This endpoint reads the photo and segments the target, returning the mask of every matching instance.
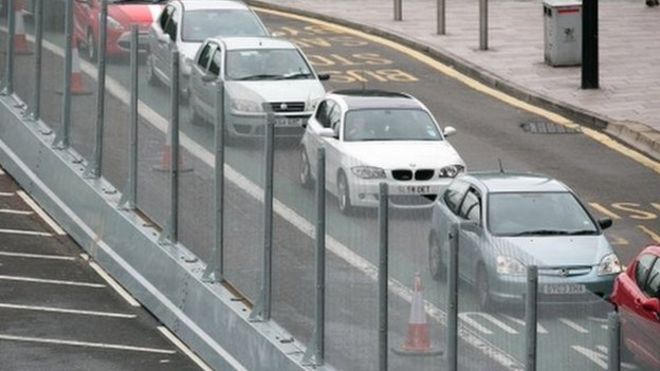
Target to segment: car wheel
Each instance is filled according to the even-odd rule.
[[[153,63],[153,59],[150,55],[146,60],[147,68],[147,81],[150,86],[159,86],[160,82],[157,76],[156,75]]]
[[[341,212],[345,215],[349,215],[351,213],[352,209],[350,198],[350,193],[349,188],[345,174],[341,171],[338,176],[337,183],[337,195],[338,207]]]
[[[489,311],[493,309],[494,305],[490,293],[490,288],[487,273],[485,267],[482,263],[477,267],[476,286],[476,293],[478,302],[481,309],[485,311]]]
[[[437,281],[441,280],[446,278],[446,264],[442,258],[442,252],[439,239],[435,233],[431,232],[429,236],[429,265],[430,273],[433,279]]]
[[[92,61],[96,61],[98,57],[98,52],[97,48],[96,39],[92,31],[88,30],[87,34],[86,45],[86,55],[88,60]]]
[[[311,188],[312,184],[310,164],[308,158],[305,146],[301,146],[300,153],[300,169],[299,180],[303,188]]]

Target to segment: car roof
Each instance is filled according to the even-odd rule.
[[[178,0],[182,4],[185,10],[194,10],[217,9],[243,9],[247,10],[248,6],[241,1],[231,0],[217,0],[213,1],[205,0]]]
[[[658,257],[660,257],[660,245],[650,245],[645,248],[640,252],[639,256],[646,254],[654,255]]]
[[[388,108],[390,109],[413,108],[418,109],[423,107],[419,101],[413,97],[405,93],[368,89],[352,89],[348,90],[339,90],[330,92],[328,96],[334,99],[344,101],[348,110],[359,109]]]
[[[546,175],[530,173],[518,173],[493,171],[491,172],[475,172],[466,174],[462,178],[466,180],[479,185],[491,193],[504,192],[566,192],[571,190],[561,182]]]
[[[217,41],[222,40],[227,50],[233,50],[248,49],[252,50],[257,49],[296,49],[295,45],[288,40],[268,37],[226,37],[224,38],[213,38]]]

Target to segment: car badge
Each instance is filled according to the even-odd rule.
[[[416,166],[416,164],[412,163],[410,164],[409,164],[411,168],[415,168]]]
[[[567,277],[569,274],[569,270],[567,268],[563,268],[559,270],[559,275],[563,277]]]
[[[280,109],[283,111],[287,110],[288,109],[288,105],[285,103],[281,103],[280,105]]]

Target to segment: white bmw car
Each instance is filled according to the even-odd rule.
[[[373,90],[345,90],[328,93],[319,104],[314,114],[309,120],[302,139],[300,157],[300,181],[303,186],[310,186],[316,175],[317,149],[323,146],[326,150],[326,187],[338,199],[338,208],[344,213],[349,213],[353,207],[374,207],[379,204],[378,197],[379,183],[387,182],[389,186],[390,205],[399,208],[430,208],[440,192],[458,174],[465,171],[465,163],[446,138],[457,131],[451,126],[441,129],[431,113],[420,101],[407,94]]]

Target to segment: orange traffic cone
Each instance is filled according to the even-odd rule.
[[[420,274],[416,272],[412,296],[411,309],[408,325],[407,337],[405,341],[399,349],[394,349],[395,353],[403,355],[440,355],[442,352],[431,347],[429,331],[429,325],[427,321],[424,305],[422,282]]]
[[[72,64],[71,87],[71,93],[74,95],[86,95],[91,93],[86,87],[84,83],[83,76],[81,69],[80,57],[77,45],[77,41],[73,43],[72,58]]]
[[[172,131],[171,125],[168,125],[168,130],[167,130],[165,143],[163,145],[161,153],[161,160],[159,165],[153,167],[153,170],[167,172],[171,170],[172,153],[171,140]],[[183,166],[182,155],[181,150],[179,150],[178,167],[178,172],[188,172],[193,170],[192,168]]]
[[[15,28],[14,45],[14,50],[16,55],[22,55],[31,54],[31,51],[29,50],[26,35],[24,19],[24,5],[22,0],[16,0],[14,3],[14,8],[16,24]]]

